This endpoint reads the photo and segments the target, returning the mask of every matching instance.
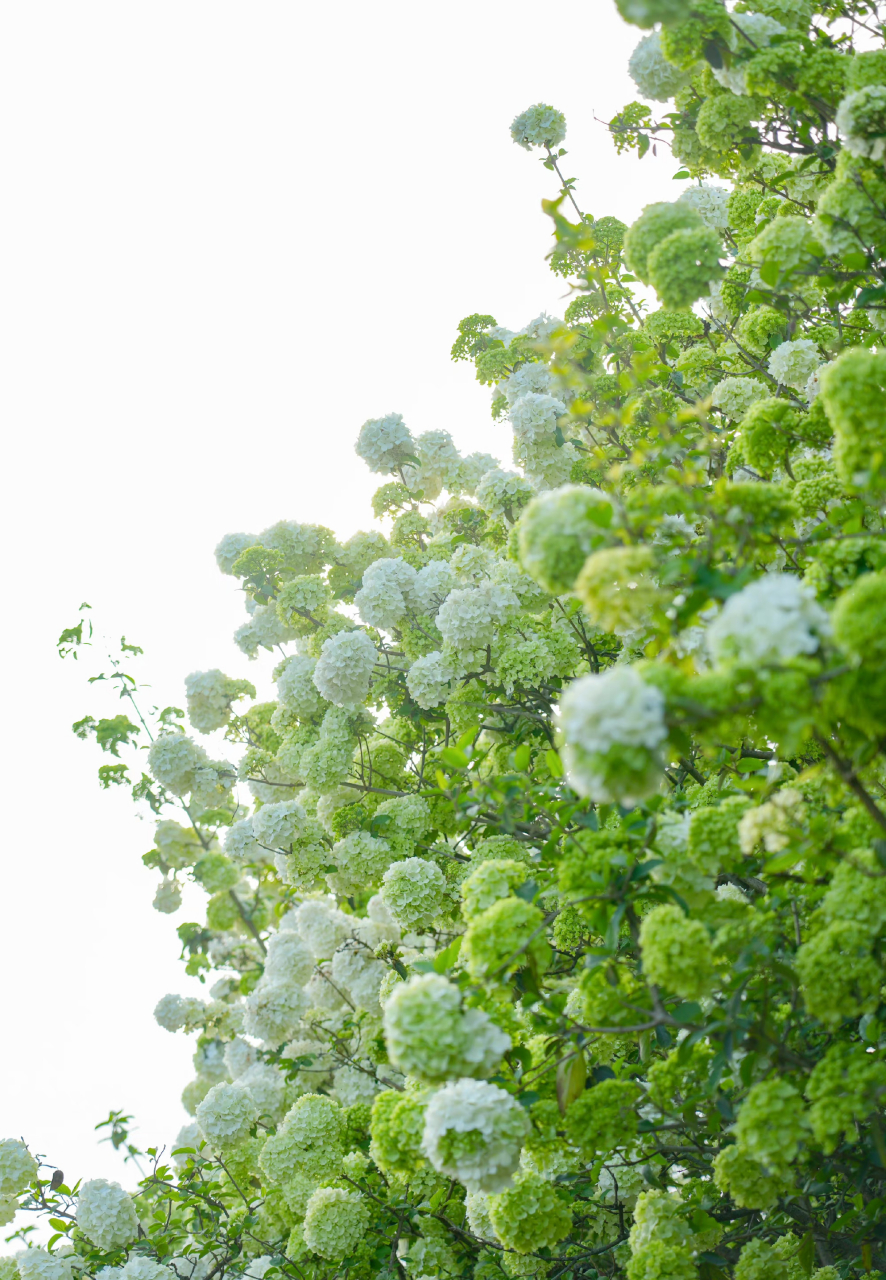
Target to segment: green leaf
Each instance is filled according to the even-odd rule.
[[[514,763],[515,769],[519,772],[525,772],[528,768],[531,757],[531,748],[529,744],[524,743],[514,752]]]
[[[557,751],[553,749],[548,749],[545,754],[545,759],[549,770],[552,776],[559,778],[563,777],[565,771],[560,757]]]
[[[683,180],[688,179],[692,176],[689,171],[685,169],[681,169],[673,175],[673,180]]]
[[[463,750],[453,747],[445,747],[440,752],[440,758],[449,768],[464,769],[468,767],[469,759]]]
[[[697,1002],[692,1001],[681,1004],[671,1011],[671,1016],[677,1021],[683,1023],[689,1023],[697,1021],[701,1015],[701,1008]]]
[[[458,935],[453,941],[434,958],[432,967],[435,972],[439,974],[443,974],[453,967],[459,955],[461,947],[463,935]]]
[[[587,1066],[584,1053],[579,1051],[575,1056],[566,1061],[559,1064],[557,1069],[556,1086],[558,1107],[561,1115],[565,1114],[568,1107],[583,1092],[587,1078]]]
[[[515,890],[515,896],[528,902],[532,902],[537,894],[539,887],[536,881],[532,879],[527,880]]]

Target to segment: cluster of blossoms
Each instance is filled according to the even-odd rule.
[[[154,906],[175,915],[187,881],[206,892],[205,920],[178,926],[189,974],[207,980],[205,995],[164,995],[154,1013],[163,1029],[195,1036],[194,1075],[181,1096],[190,1121],[132,1196],[112,1182],[54,1186],[20,1140],[0,1142],[0,1221],[34,1207],[72,1224],[61,1247],[27,1248],[0,1268],[0,1280],[176,1280],[473,1277],[851,1279],[883,1272],[881,1109],[886,1092],[886,764],[886,363],[882,279],[886,261],[886,50],[855,47],[850,28],[874,37],[868,1],[759,0],[727,7],[715,0],[617,0],[621,14],[644,29],[629,68],[642,98],[671,105],[657,125],[648,106],[633,102],[610,123],[615,145],[646,151],[664,134],[689,179],[677,199],[648,205],[629,228],[612,216],[566,218],[578,191],[568,182],[555,212],[552,269],[572,287],[563,319],[542,315],[514,331],[479,313],[461,321],[452,357],[472,362],[513,461],[459,450],[447,431],[416,433],[395,412],[363,424],[356,451],[382,482],[372,502],[377,525],[342,542],[322,526],[289,521],[222,539],[215,558],[243,590],[247,616],[234,643],[268,668],[276,694],[258,703],[252,685],[212,669],[186,678],[189,727],[225,740],[210,750],[161,713],[134,790],[158,816],[147,865],[163,874]],[[513,141],[558,166],[566,127],[559,110],[537,103],[513,121]],[[74,726],[120,759],[142,730],[119,715]]]

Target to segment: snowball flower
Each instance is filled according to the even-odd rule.
[[[730,194],[726,189],[703,183],[686,188],[677,202],[687,204],[698,212],[707,225],[718,232],[725,232],[729,225],[728,207]]]
[[[245,1004],[246,1012],[244,1026],[246,1033],[264,1041],[275,1048],[293,1037],[308,1006],[308,997],[300,986],[290,982],[271,979],[267,980],[262,979],[247,998]]]
[[[286,1109],[287,1097],[286,1078],[278,1068],[265,1062],[256,1062],[238,1077],[237,1084],[249,1092],[260,1116],[268,1118],[275,1122],[281,1118]]]
[[[754,378],[729,376],[715,385],[711,395],[712,406],[734,421],[740,421],[754,402],[768,397],[769,393],[768,389]]]
[[[215,558],[218,566],[222,573],[232,575],[233,566],[243,551],[256,544],[259,538],[255,535],[244,533],[232,533],[224,536],[215,548]]]
[[[314,959],[313,954],[297,934],[290,930],[278,931],[268,938],[264,970],[264,978],[290,982],[296,985],[302,985],[307,982],[314,968]]]
[[[818,649],[821,636],[828,632],[828,616],[817,602],[811,588],[792,575],[772,573],[752,583],[728,598],[721,612],[708,627],[706,637],[707,648],[713,660],[719,663],[735,660],[750,668],[764,663],[784,661],[802,654],[810,654]]]
[[[294,800],[288,800],[261,806],[252,818],[252,830],[255,840],[262,846],[273,848],[287,849],[295,842],[306,819],[306,813],[301,804]]]
[[[0,1140],[0,1194],[19,1195],[38,1174],[38,1165],[23,1142],[15,1139]]]
[[[72,1267],[70,1258],[52,1254],[40,1247],[32,1247],[19,1251],[15,1256],[20,1280],[72,1280]]]
[[[519,473],[498,468],[487,472],[482,478],[477,488],[476,495],[477,501],[483,511],[494,518],[503,517],[513,523],[520,508],[532,497],[533,491],[532,485]]]
[[[599,675],[584,676],[570,684],[563,695],[555,719],[564,766],[571,785],[581,795],[602,803],[620,800],[629,804],[651,793],[657,785],[661,768],[660,749],[668,733],[664,718],[665,702],[659,690],[647,684],[632,667],[616,666]]]
[[[258,1117],[258,1111],[250,1093],[238,1083],[218,1083],[211,1088],[196,1108],[196,1120],[202,1137],[215,1150],[223,1150],[237,1145],[249,1137],[251,1129]]]
[[[461,459],[459,467],[459,483],[461,492],[468,495],[474,495],[484,475],[499,466],[499,460],[484,452],[474,452]]]
[[[121,1269],[116,1280],[174,1280],[176,1273],[166,1266],[143,1254],[133,1254]]]
[[[362,587],[356,594],[354,601],[362,619],[367,625],[388,630],[399,623],[412,603],[415,582],[417,575],[416,570],[401,557],[379,559],[369,566],[363,576]]]
[[[548,394],[527,392],[511,406],[510,417],[516,439],[523,444],[538,442],[547,438],[554,439],[559,419],[568,410],[562,400]]]
[[[171,1152],[174,1162],[180,1167],[185,1167],[190,1156],[181,1149],[188,1148],[198,1151],[202,1140],[197,1123],[194,1121],[186,1125],[182,1126],[171,1145]]]
[[[329,899],[318,898],[305,900],[285,919],[294,918],[297,933],[316,959],[330,957],[340,943],[348,935],[350,918],[337,910]]]
[[[384,874],[381,895],[395,922],[404,930],[428,928],[441,914],[445,891],[445,878],[436,863],[422,858],[413,857],[403,861],[392,863]]]
[[[315,686],[323,697],[337,706],[353,706],[363,703],[369,691],[370,681],[377,657],[376,648],[367,633],[361,630],[339,632],[325,641],[313,675]]]
[[[836,115],[836,125],[847,151],[858,157],[882,161],[886,152],[886,85],[869,85],[851,93],[840,102]]]
[[[460,990],[440,975],[431,974],[414,977],[395,988],[385,1004],[384,1013],[385,1040],[391,1061],[400,1070],[428,1083],[438,1083],[457,1076],[481,1077],[492,1074],[511,1043],[510,1037],[493,1024],[485,1012],[476,1008],[463,1009]]]
[[[82,1184],[78,1197],[76,1215],[77,1225],[100,1250],[107,1252],[121,1248],[138,1236],[139,1222],[133,1201],[118,1183],[99,1178]]]
[[[367,464],[373,473],[389,474],[406,463],[415,453],[415,442],[400,414],[389,414],[382,418],[368,420],[361,428],[355,448],[357,453]]]
[[[313,677],[316,666],[316,659],[307,655],[296,654],[289,657],[277,670],[276,679],[278,700],[300,719],[315,717],[324,710],[324,702],[314,682]]]
[[[507,1190],[519,1165],[521,1148],[530,1131],[530,1122],[525,1110],[513,1096],[497,1086],[478,1080],[462,1079],[445,1086],[432,1096],[426,1108],[422,1148],[434,1168],[443,1175],[457,1179],[468,1191],[494,1193]]]
[[[448,562],[443,560],[433,560],[415,575],[412,586],[412,597],[414,605],[418,612],[424,614],[435,614],[455,584],[452,568]]]
[[[208,671],[190,673],[185,680],[188,718],[192,726],[202,733],[209,733],[227,724],[230,718],[232,702],[247,695],[255,697],[255,689],[249,682],[232,679],[216,668]]]
[[[330,863],[336,867],[336,872],[327,874],[327,881],[332,889],[339,894],[347,895],[377,884],[392,859],[392,853],[389,841],[374,837],[365,831],[355,831],[335,843],[330,855]]]
[[[225,1066],[231,1078],[235,1080],[250,1068],[257,1060],[257,1050],[248,1042],[240,1037],[236,1037],[225,1046],[224,1057]]]
[[[424,709],[429,709],[445,701],[451,691],[451,680],[454,674],[450,666],[439,651],[434,651],[417,659],[408,670],[406,680],[408,691],[415,702]]]
[[[303,1227],[305,1244],[314,1252],[327,1259],[339,1261],[352,1254],[364,1236],[369,1225],[370,1215],[365,1198],[361,1193],[333,1187],[322,1187],[313,1192],[307,1202]]]
[[[504,394],[510,407],[526,393],[544,394],[549,392],[552,380],[552,376],[547,364],[541,361],[532,361],[522,365],[498,386],[497,393]]]
[[[687,74],[676,67],[665,58],[661,50],[660,36],[658,32],[653,32],[641,39],[631,55],[628,66],[629,73],[642,97],[655,102],[666,102],[673,98],[676,93],[688,80]]]
[[[266,851],[259,845],[255,838],[251,819],[245,818],[233,823],[226,831],[223,842],[225,853],[231,858],[245,861],[260,862],[264,860]]]
[[[490,645],[494,640],[497,627],[505,623],[519,607],[519,599],[510,587],[486,581],[476,587],[458,588],[452,591],[438,612],[436,622],[444,641],[456,650],[467,654]]]
[[[163,786],[176,795],[183,796],[195,788],[196,772],[208,764],[208,758],[204,750],[185,735],[176,732],[162,734],[152,744],[148,752],[148,766],[153,777]]]
[[[811,375],[823,362],[816,345],[811,339],[801,339],[781,343],[771,354],[768,364],[769,371],[779,384],[803,391]]]
[[[164,878],[159,884],[154,896],[152,904],[155,910],[165,914],[171,914],[178,910],[181,905],[182,897],[182,889],[180,883],[174,879]]]
[[[510,131],[513,141],[528,150],[535,146],[544,146],[552,149],[556,147],[566,138],[566,120],[562,112],[544,104],[536,104],[517,116],[511,124]]]
[[[337,949],[332,960],[332,978],[338,989],[344,989],[356,1007],[378,1013],[378,994],[381,982],[385,974],[385,966],[373,956],[372,952],[355,940],[348,940]]]
[[[159,1025],[172,1033],[181,1029],[192,1030],[201,1023],[206,1007],[203,1001],[194,997],[184,997],[168,993],[159,1001],[154,1010],[154,1017]]]
[[[347,1065],[333,1072],[333,1082],[336,1098],[344,1108],[360,1104],[371,1104],[380,1089],[373,1076],[355,1066]],[[362,1156],[359,1151],[344,1159]]]

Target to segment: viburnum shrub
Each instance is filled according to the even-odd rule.
[[[256,704],[252,686],[213,669],[186,677],[187,710],[147,711],[120,655],[110,670],[127,712],[75,725],[108,753],[102,785],[128,785],[158,820],[147,864],[163,875],[154,905],[175,913],[187,879],[207,892],[206,921],[179,926],[188,971],[207,983],[207,999],[162,995],[155,1016],[166,1030],[195,1036],[195,1076],[182,1093],[189,1122],[169,1149],[149,1148],[147,1174],[130,1195],[111,1182],[53,1185],[18,1138],[0,1143],[0,1215],[9,1222],[18,1207],[51,1213],[55,1237],[0,1263],[0,1280],[69,1280],[74,1274],[144,1280],[231,1277],[586,1277],[831,1280],[886,1270],[886,529],[886,45],[874,0],[757,0],[616,0],[623,17],[645,29],[629,68],[647,103],[632,103],[609,124],[618,149],[671,145],[685,184],[676,200],[648,205],[632,225],[582,212],[561,169],[564,116],[541,103],[516,118],[511,136],[559,177],[551,266],[572,290],[563,320],[543,315],[514,332],[481,313],[462,320],[453,351],[492,392],[492,415],[513,432],[512,458],[460,454],[447,432],[414,433],[398,413],[365,422],[356,451],[381,479],[372,527],[340,544],[327,528],[288,521],[222,539],[218,567],[241,582],[247,612],[235,643],[273,668],[277,700]],[[59,640],[62,654],[83,652],[86,615]],[[125,1116],[111,1113],[112,1137],[132,1153]]]

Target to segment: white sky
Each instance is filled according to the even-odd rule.
[[[0,955],[3,970],[0,1137],[21,1136],[69,1175],[131,1178],[109,1147],[97,1147],[93,1127],[114,1106],[136,1113],[142,1144],[169,1142],[186,1118],[177,1098],[190,1076],[191,1041],[158,1029],[151,1012],[161,994],[190,989],[177,960],[176,922],[150,907],[157,876],[139,863],[152,839],[125,795],[101,793],[94,778],[100,753],[74,739],[69,725],[99,704],[75,665],[58,661],[53,642],[87,599],[101,628],[145,647],[140,669],[163,703],[182,700],[185,673],[218,665],[233,675],[259,674],[231,644],[242,615],[234,584],[216,571],[211,549],[227,530],[256,531],[281,518],[325,523],[344,537],[369,523],[373,479],[352,449],[364,419],[399,410],[414,431],[445,427],[462,450],[486,449],[509,463],[507,431],[489,418],[489,392],[448,355],[460,317],[479,310],[516,329],[543,310],[562,315],[562,285],[546,268],[549,228],[539,202],[557,191],[553,176],[508,138],[510,119],[532,102],[552,102],[568,116],[566,172],[577,177],[582,207],[631,221],[646,202],[676,197],[671,157],[619,158],[600,123],[636,95],[625,65],[640,32],[623,26],[609,0],[563,0],[546,14],[535,0],[449,0],[444,7],[401,2],[154,0],[153,4],[43,0],[0,9],[0,169],[3,175],[0,305],[5,478],[2,507],[8,617],[2,632],[7,790]]]

